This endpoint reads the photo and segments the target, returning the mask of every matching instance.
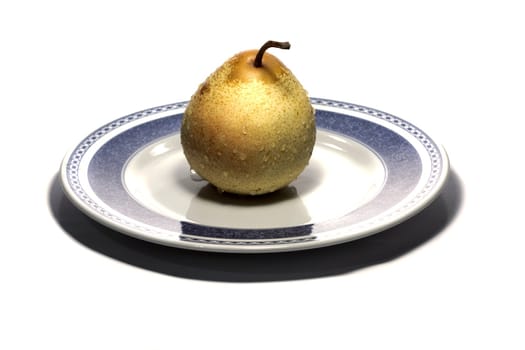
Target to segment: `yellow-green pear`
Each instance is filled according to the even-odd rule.
[[[288,68],[274,56],[265,51],[271,47],[286,49],[290,47],[289,43],[269,41],[258,50],[250,50],[239,53],[229,59],[205,80],[192,97],[185,112],[181,129],[181,142],[185,156],[194,171],[221,191],[242,194],[258,195],[275,191],[286,186],[296,179],[308,164],[315,142],[316,132],[314,112],[306,91]]]

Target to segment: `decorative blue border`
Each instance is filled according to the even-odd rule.
[[[448,160],[444,154],[442,154],[436,143],[423,131],[407,121],[388,113],[375,109],[355,104],[327,99],[315,98],[311,98],[312,105],[316,105],[339,108],[346,110],[364,113],[370,116],[383,120],[396,127],[402,128],[407,132],[414,136],[414,140],[417,140],[425,148],[431,163],[430,174],[423,189],[409,201],[388,216],[382,217],[383,221],[394,215],[404,212],[419,202],[423,198],[429,194],[438,183],[442,177],[445,164]],[[372,225],[371,221],[368,225]]]
[[[128,115],[113,121],[103,126],[84,139],[74,150],[67,162],[67,178],[69,186],[74,191],[78,198],[97,211],[115,221],[119,222],[123,221],[120,218],[113,216],[108,213],[87,195],[79,182],[78,171],[79,166],[87,150],[102,137],[112,131],[136,120],[156,114],[168,111],[187,107],[188,101],[176,103],[165,105],[144,110]]]
[[[350,220],[346,217],[338,220],[320,224],[297,226],[290,228],[259,230],[221,229],[178,221],[160,216],[141,207],[140,211],[147,216],[153,213],[157,225],[165,229],[178,229],[179,239],[187,242],[228,245],[266,245],[300,243],[316,239],[316,235],[346,225],[350,225],[356,221],[356,217]],[[147,225],[139,225],[112,214],[105,208],[89,197],[84,190],[78,176],[78,168],[87,150],[99,140],[102,136],[131,122],[160,113],[182,109],[187,106],[187,101],[166,105],[145,110],[123,117],[105,125],[91,134],[76,147],[67,161],[66,170],[67,182],[77,198],[86,205],[110,220],[120,224],[148,234],[159,232]],[[444,159],[436,144],[422,131],[404,120],[374,109],[354,104],[324,99],[312,98],[312,105],[332,107],[366,114],[383,120],[410,133],[419,142],[424,146],[431,161],[431,172],[423,189],[407,203],[402,207],[397,209],[392,215],[399,214],[415,205],[431,191],[440,179],[443,169]],[[339,119],[334,125],[322,125],[320,126],[337,132]],[[242,232],[249,232],[248,238],[242,238]],[[181,226],[174,227],[174,220]],[[287,230],[291,232],[290,236],[286,236]],[[175,129],[164,133],[179,131]],[[97,174],[93,174],[93,178],[97,178]],[[133,214],[127,216],[135,218]],[[224,231],[231,234],[224,235]],[[213,232],[222,232],[214,235]],[[96,161],[94,157],[91,161]],[[366,212],[366,207],[362,212]]]
[[[441,174],[443,166],[443,158],[437,146],[427,134],[420,129],[408,122],[402,119],[387,113],[371,108],[349,103],[325,99],[315,98],[311,98],[312,104],[316,105],[340,108],[367,114],[374,117],[384,120],[394,125],[403,129],[414,136],[426,149],[432,162],[432,169],[429,183],[427,184],[430,188],[434,184]]]

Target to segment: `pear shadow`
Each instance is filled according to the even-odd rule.
[[[293,186],[289,186],[270,193],[255,196],[232,194],[234,193],[221,192],[214,186],[208,183],[200,189],[196,197],[197,197],[205,201],[213,202],[218,204],[245,207],[272,205],[283,201],[292,200],[298,197],[297,189]]]
[[[432,204],[418,214],[404,222],[383,232],[351,242],[317,249],[267,254],[234,254],[193,251],[159,245],[133,238],[110,229],[89,218],[74,206],[65,196],[62,190],[58,176],[54,177],[49,189],[48,202],[53,216],[62,229],[77,242],[96,252],[137,267],[172,276],[191,279],[230,282],[247,282],[280,281],[323,277],[348,273],[366,267],[389,261],[408,253],[427,242],[443,231],[455,218],[461,209],[463,200],[463,187],[457,174],[451,171],[442,192]]]
[[[193,197],[186,212],[187,221],[191,221],[199,226],[203,225],[208,227],[247,229],[266,229],[280,227],[300,226],[309,223],[311,219],[307,208],[299,196],[297,190],[294,186],[288,186],[274,192],[256,196],[239,195],[227,193],[221,193],[213,186],[209,184],[199,190],[197,196]],[[191,229],[192,225],[183,223],[182,228],[183,233],[206,237],[224,237],[224,232],[219,229],[215,234],[213,230]],[[272,238],[280,238],[279,234]]]

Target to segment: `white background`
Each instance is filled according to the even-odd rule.
[[[0,75],[2,223],[0,238],[0,349],[179,349],[198,348],[269,349],[273,348],[438,349],[455,348],[524,349],[524,296],[525,234],[523,226],[523,133],[525,78],[524,12],[518,1],[369,1],[365,2],[207,1],[80,1],[3,1],[0,5]],[[226,59],[239,51],[258,47],[267,39],[291,41],[292,50],[275,52],[292,70],[312,96],[347,101],[383,110],[405,119],[422,128],[447,148],[452,166],[452,178],[437,203],[405,225],[378,237],[330,249],[271,257],[206,255],[165,249],[130,239],[96,224],[78,213],[62,196],[55,177],[64,153],[90,132],[109,121],[139,110],[188,99],[202,80]]]

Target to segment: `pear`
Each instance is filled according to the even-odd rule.
[[[194,171],[221,191],[239,194],[257,195],[272,192],[285,187],[298,177],[308,164],[315,142],[316,132],[314,111],[306,91],[288,68],[277,57],[265,52],[270,47],[289,49],[291,44],[284,42],[267,41],[259,50],[251,50],[238,53],[229,59],[206,79],[192,96],[184,115],[181,130],[181,142],[186,159]]]

